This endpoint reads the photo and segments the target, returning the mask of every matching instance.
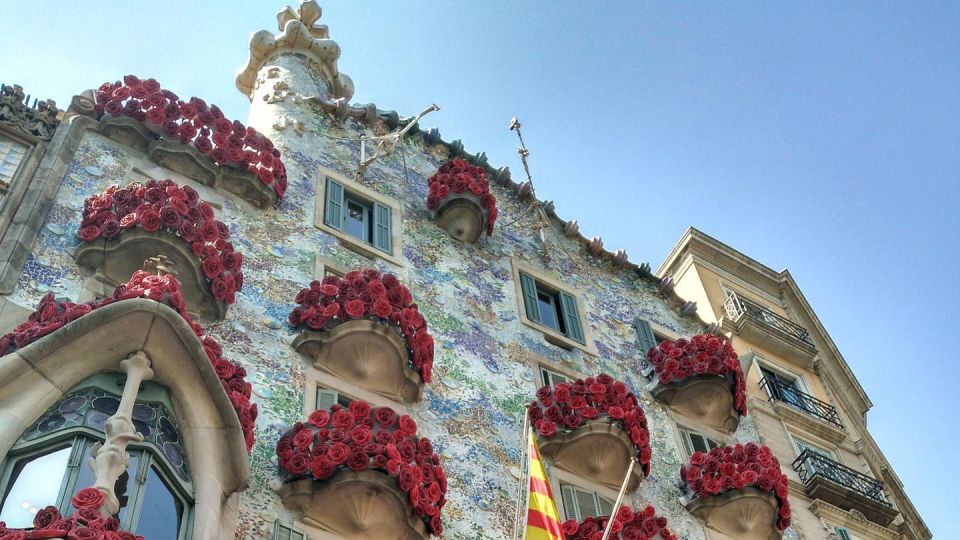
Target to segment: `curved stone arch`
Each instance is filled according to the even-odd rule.
[[[195,493],[193,539],[233,538],[239,492],[246,488],[250,470],[243,432],[236,414],[199,340],[181,316],[165,305],[145,299],[131,299],[104,306],[70,323],[59,330],[23,348],[0,358],[0,434],[0,456],[5,456],[23,432],[52,405],[72,388],[93,374],[119,370],[120,362],[140,350],[149,357],[154,375],[152,380],[167,387],[186,445]]]

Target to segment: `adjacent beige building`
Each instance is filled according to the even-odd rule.
[[[672,281],[679,296],[697,303],[699,316],[709,323],[717,323],[718,332],[729,336],[740,356],[747,381],[748,406],[762,442],[772,449],[789,475],[794,525],[807,537],[867,540],[895,539],[918,540],[933,537],[907,496],[898,477],[866,429],[866,415],[872,404],[789,272],[773,270],[700,231],[691,227],[683,235],[657,271],[659,278]]]

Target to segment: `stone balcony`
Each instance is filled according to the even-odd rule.
[[[817,348],[807,329],[757,303],[730,291],[724,303],[726,316],[722,322],[722,328],[733,332],[759,346],[793,361],[802,367],[809,367],[817,353]]]
[[[895,519],[899,512],[891,506],[884,492],[882,483],[860,472],[845,466],[808,449],[803,451],[793,464],[809,497],[821,500],[848,511],[855,509],[864,515],[868,520],[885,527]]]

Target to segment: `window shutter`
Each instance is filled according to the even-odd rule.
[[[575,501],[574,488],[567,485],[561,485],[561,492],[563,508],[566,519],[573,519],[579,522],[581,519],[578,514]]]
[[[306,540],[306,536],[303,532],[291,527],[282,524],[276,520],[272,540]]]
[[[595,493],[575,488],[574,489],[574,494],[576,499],[576,503],[579,515],[578,519],[582,520],[588,517],[596,517],[599,510]]]
[[[598,507],[599,513],[596,515],[601,516],[611,516],[613,513],[613,502],[603,497],[597,496],[598,502],[599,502]]]
[[[564,292],[560,292],[561,308],[564,319],[567,337],[572,339],[581,343],[585,343],[576,301],[574,297]]]
[[[852,540],[852,537],[847,529],[842,527],[835,527],[835,531],[841,540]]]
[[[375,202],[373,205],[373,241],[374,247],[388,253],[392,253],[391,222],[391,208]]]
[[[326,178],[325,199],[324,224],[339,230],[343,230],[345,215],[345,199],[343,186],[330,178]]]
[[[525,273],[520,272],[520,279],[526,315],[529,320],[535,322],[539,323],[540,319],[539,306],[537,294],[536,284],[533,278]]]
[[[316,395],[316,410],[329,410],[332,405],[338,402],[338,392],[328,389],[318,387]]]
[[[565,376],[545,368],[541,368],[541,373],[544,384],[549,386],[553,386],[560,383],[567,383],[571,381],[571,379]]]
[[[633,325],[637,333],[637,344],[645,360],[650,349],[657,346],[657,341],[650,324],[647,320],[638,317],[634,319]]]

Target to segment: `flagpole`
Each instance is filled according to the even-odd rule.
[[[612,514],[609,518],[607,523],[601,540],[608,540],[610,535],[615,517],[622,503],[633,470],[636,463],[636,458],[632,457],[627,472],[617,497],[616,501],[612,510]]]
[[[518,540],[521,526],[523,509],[529,504],[527,499],[524,495],[524,485],[527,478],[527,451],[529,444],[529,412],[528,405],[524,406],[524,418],[521,441],[520,470],[518,489],[518,498],[515,517],[514,540]]]

